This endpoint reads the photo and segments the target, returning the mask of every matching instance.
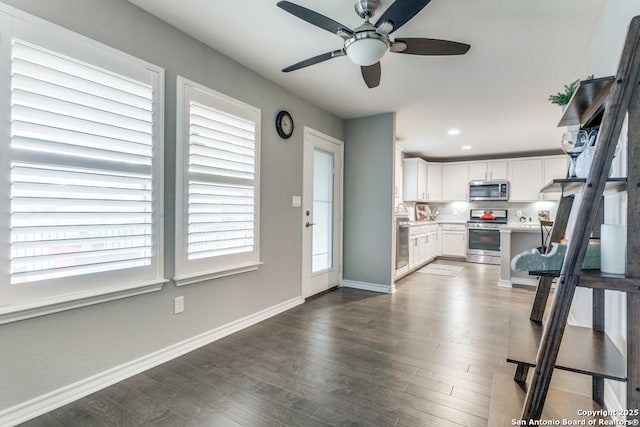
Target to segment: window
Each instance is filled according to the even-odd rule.
[[[3,35],[11,33],[9,49],[0,50],[0,60],[11,72],[8,93],[0,92],[0,103],[11,106],[3,120],[10,123],[9,142],[0,147],[1,159],[8,172],[1,184],[9,209],[1,218],[6,218],[5,228],[10,238],[0,246],[0,253],[4,253],[0,286],[0,321],[29,317],[35,312],[48,312],[107,299],[159,289],[162,281],[161,245],[162,179],[162,109],[161,92],[163,73],[159,68],[46,23],[34,24],[13,18],[13,32],[2,31]]]
[[[259,172],[260,110],[218,93],[180,77],[178,81],[178,151],[176,213],[177,220],[176,235],[176,284],[182,285],[213,278],[257,269],[259,264]]]

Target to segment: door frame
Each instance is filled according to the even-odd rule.
[[[300,224],[302,233],[301,240],[301,281],[300,288],[301,296],[305,299],[305,288],[309,286],[308,280],[312,277],[306,277],[306,272],[311,270],[311,258],[305,260],[305,249],[306,239],[310,239],[311,233],[305,233],[305,223],[307,219],[305,212],[305,189],[304,187],[306,170],[305,165],[306,156],[309,155],[309,145],[308,138],[311,136],[322,139],[337,146],[339,154],[338,165],[338,170],[335,176],[339,179],[338,190],[339,194],[338,215],[338,241],[335,248],[339,251],[337,268],[338,270],[338,286],[342,286],[343,276],[343,227],[344,217],[343,213],[344,203],[344,142],[314,129],[304,125],[303,132],[303,142],[302,199],[301,220]]]

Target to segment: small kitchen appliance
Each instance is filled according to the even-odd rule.
[[[467,224],[468,244],[466,262],[493,264],[500,265],[500,234],[499,227],[507,223],[507,209],[472,209]]]
[[[508,181],[471,181],[469,184],[469,201],[507,201],[509,197],[509,185]]]

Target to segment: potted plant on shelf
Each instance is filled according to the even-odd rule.
[[[560,105],[564,109],[570,100],[577,88],[579,83],[579,79],[574,81],[567,85],[564,85],[564,90],[554,95],[550,95],[548,99],[554,104]]]

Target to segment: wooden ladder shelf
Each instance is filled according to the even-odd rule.
[[[598,88],[591,100],[581,108],[575,98],[564,116],[570,115],[573,121],[563,117],[559,125],[579,124],[583,127],[592,127],[597,120],[601,120],[594,158],[587,178],[555,180],[542,191],[563,191],[550,241],[559,241],[564,235],[571,210],[577,209],[575,223],[561,270],[554,272],[530,272],[541,277],[529,318],[511,317],[507,361],[517,364],[514,381],[527,391],[520,415],[520,420],[536,420],[549,413],[545,405],[554,369],[558,369],[581,373],[592,376],[592,400],[604,407],[604,379],[626,381],[626,408],[632,410],[640,409],[640,146],[640,16],[632,18],[616,77],[582,81],[581,87],[593,86],[583,90],[583,94]],[[610,275],[581,270],[590,238],[599,236],[599,226],[603,221],[603,196],[606,191],[627,191],[627,242],[626,275]],[[604,333],[605,289],[626,292],[627,316],[627,339],[626,358]],[[578,286],[593,288],[593,328],[569,327],[567,322],[575,291]],[[628,115],[628,179],[607,179],[624,122]],[[557,276],[557,287],[547,318],[543,320],[552,282]],[[640,420],[637,412],[631,412],[626,421]],[[527,387],[527,378],[530,367],[535,367]],[[573,98],[579,96],[580,87]]]

